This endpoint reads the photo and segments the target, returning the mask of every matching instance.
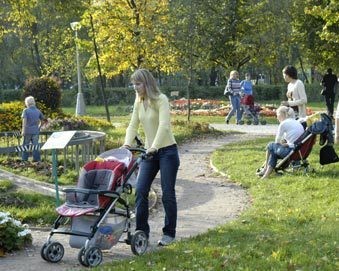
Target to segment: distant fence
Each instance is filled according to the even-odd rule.
[[[95,159],[97,155],[105,151],[105,142],[106,134],[102,132],[83,130],[77,131],[72,139],[63,150],[56,152],[63,155],[63,165],[65,169],[71,165],[79,172],[80,166],[91,160]],[[21,141],[22,137],[20,131],[9,131],[5,132],[0,132],[0,155],[7,155],[10,157],[16,156],[21,157],[21,153],[25,150],[30,151],[41,148],[53,132],[54,131],[48,131],[40,132],[39,144],[37,147],[30,145],[22,146]],[[51,150],[43,150],[43,156],[46,161],[51,157]]]

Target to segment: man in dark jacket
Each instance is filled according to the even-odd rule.
[[[334,104],[335,98],[335,94],[337,83],[337,76],[334,74],[332,74],[332,70],[333,69],[329,68],[323,78],[321,83],[323,87],[324,91],[324,95],[327,109],[327,114],[332,118],[333,118]]]

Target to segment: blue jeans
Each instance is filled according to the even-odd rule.
[[[268,164],[273,168],[275,168],[276,165],[279,158],[280,159],[285,158],[290,152],[293,149],[291,148],[283,145],[279,143],[276,143],[272,142],[267,145],[267,150],[269,153],[269,157]]]
[[[151,159],[142,161],[139,171],[136,188],[136,230],[143,230],[149,237],[150,228],[148,223],[149,211],[149,200],[148,198],[151,185],[159,170],[161,175],[162,201],[165,213],[165,218],[163,230],[163,233],[174,238],[176,233],[177,211],[177,206],[175,190],[175,186],[178,168],[180,164],[178,152],[176,144],[171,146],[160,148],[156,154]]]
[[[39,134],[33,134],[35,135],[29,134],[28,134],[24,136],[23,142],[23,146],[28,145],[31,143],[33,144],[31,145],[38,145],[39,143]],[[33,161],[36,162],[37,162],[41,160],[40,155],[40,151],[38,150],[34,150],[32,151]],[[23,161],[27,161],[29,156],[29,152],[25,151],[23,151],[22,155],[22,159]]]
[[[228,114],[226,118],[226,120],[230,120],[230,119],[236,112],[236,123],[239,123],[241,121],[242,115],[242,111],[240,109],[240,99],[241,101],[240,95],[233,95],[229,96],[229,97],[231,105],[231,110]]]

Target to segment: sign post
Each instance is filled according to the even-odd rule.
[[[41,150],[52,150],[52,175],[55,186],[56,196],[56,206],[58,207],[60,204],[59,192],[57,174],[57,149],[64,149],[72,138],[75,135],[76,131],[65,131],[61,132],[55,132],[50,136],[46,142],[42,147]]]

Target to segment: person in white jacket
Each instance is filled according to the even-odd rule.
[[[304,133],[304,128],[300,122],[295,119],[295,115],[293,109],[290,107],[285,106],[281,106],[276,110],[277,118],[280,123],[278,129],[274,142],[269,143],[266,148],[266,159],[264,164],[261,170],[256,174],[264,179],[268,178],[274,169],[276,165],[278,160],[286,157],[294,147],[294,142]]]
[[[307,115],[306,112],[307,97],[305,89],[305,87],[302,81],[297,78],[297,71],[295,67],[289,65],[283,68],[283,76],[285,81],[288,83],[286,97],[287,95],[288,100],[286,101],[282,101],[281,105],[292,107],[295,112],[297,118],[300,118],[305,119]]]

